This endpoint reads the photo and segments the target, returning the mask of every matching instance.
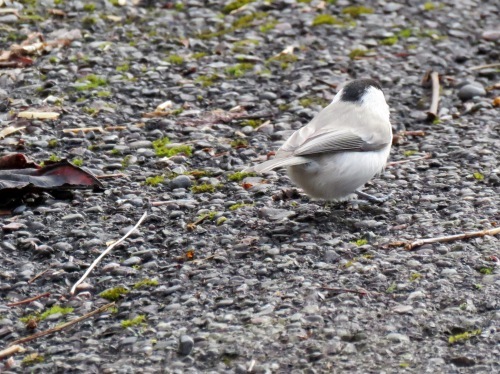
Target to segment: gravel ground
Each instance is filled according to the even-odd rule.
[[[499,373],[500,274],[499,236],[425,245],[411,252],[388,244],[492,228],[500,222],[499,111],[493,101],[498,95],[499,68],[472,68],[499,62],[499,3],[495,0],[363,2],[366,8],[349,8],[351,1],[257,0],[241,8],[222,1],[148,2],[118,6],[119,1],[3,1],[4,8],[17,8],[19,13],[0,13],[0,49],[6,49],[38,31],[49,41],[69,30],[79,30],[82,37],[34,57],[34,66],[0,69],[0,125],[25,123],[26,129],[0,140],[0,153],[21,151],[37,161],[60,157],[81,163],[97,175],[123,173],[122,177],[104,179],[105,193],[77,191],[70,200],[29,197],[11,215],[1,216],[0,279],[0,349],[24,336],[53,327],[103,306],[120,293],[115,307],[61,332],[23,344],[26,351],[4,366],[5,372],[167,373],[341,373]],[[248,177],[235,172],[264,158],[333,98],[336,85],[361,76],[380,80],[391,108],[393,131],[425,131],[425,136],[398,135],[389,161],[410,161],[392,165],[365,187],[365,192],[395,196],[381,206],[357,202],[327,205],[310,200],[293,187],[283,171]],[[71,298],[69,290],[108,243],[126,233],[146,211],[150,214],[140,228],[107,256]],[[432,91],[420,83],[427,70],[438,71],[442,80],[440,108],[436,121],[426,121]],[[16,112],[27,110],[57,110],[62,114],[56,121],[16,120]],[[51,295],[13,308],[6,304],[47,292]],[[62,130],[87,127],[111,127],[107,132]],[[145,115],[169,100],[164,111]],[[154,141],[167,137],[172,143],[163,147]]]

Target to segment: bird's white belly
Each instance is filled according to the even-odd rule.
[[[343,200],[353,193],[383,169],[387,160],[390,150],[390,146],[379,151],[369,152],[350,152],[334,154],[326,154],[310,157],[311,162],[306,164],[294,165],[287,168],[288,173],[293,182],[303,189],[306,194],[316,199],[331,200]]]

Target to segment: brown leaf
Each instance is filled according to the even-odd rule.
[[[15,153],[9,154],[0,157],[0,170],[13,169],[35,168],[39,168],[39,166],[25,155],[20,153]]]
[[[62,17],[66,17],[67,13],[62,10],[58,9],[49,9],[48,12],[53,15]]]
[[[20,164],[20,168],[3,168],[0,172],[0,205],[6,205],[15,200],[22,198],[26,193],[41,192],[45,191],[50,192],[64,191],[76,189],[91,189],[98,190],[103,189],[102,183],[94,176],[88,172],[80,168],[73,165],[66,160],[61,161],[41,168],[35,168],[25,167],[28,165],[27,158],[21,154],[16,154],[7,159],[2,158],[5,166],[10,167]]]
[[[0,139],[2,139],[9,135],[22,130],[25,129],[25,126],[18,127],[14,126],[9,126],[1,130],[0,131]]]
[[[0,68],[9,68],[30,66],[34,63],[33,59],[26,56],[31,55],[38,55],[49,51],[55,47],[61,47],[69,45],[73,40],[82,38],[81,31],[77,29],[69,31],[65,29],[62,29],[50,34],[52,38],[48,41],[45,41],[43,34],[37,32],[29,35],[20,45],[16,44],[11,45],[8,51],[0,51]]]

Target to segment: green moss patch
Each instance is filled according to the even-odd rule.
[[[144,315],[139,315],[132,319],[126,320],[121,321],[121,326],[124,328],[128,328],[136,326],[144,325],[146,320],[146,316]]]
[[[241,208],[248,207],[253,207],[254,205],[255,204],[240,203],[236,203],[238,204],[234,204],[229,207],[229,210],[233,211],[237,210]]]
[[[86,76],[77,80],[77,82],[82,83],[74,88],[78,91],[84,91],[96,89],[100,87],[103,87],[108,85],[108,84],[107,80],[103,77],[98,76],[94,74],[90,74]]]
[[[238,78],[244,76],[246,72],[251,70],[254,68],[254,64],[250,63],[240,63],[226,68],[225,70],[226,74],[230,76],[231,77]]]
[[[357,240],[353,242],[358,246],[362,246],[368,244],[368,240],[363,238],[361,239],[357,239]]]
[[[197,185],[191,187],[191,192],[195,194],[202,193],[211,193],[215,192],[216,188],[216,186],[212,184],[206,183]]]
[[[222,10],[222,11],[224,14],[228,14],[248,4],[255,2],[255,0],[235,0],[226,5]]]
[[[253,177],[257,175],[255,173],[241,172],[236,172],[227,176],[229,181],[238,182],[242,181],[244,178],[249,177]]]
[[[313,19],[312,26],[315,26],[313,27],[324,25],[341,25],[344,23],[335,17],[329,14],[321,14],[317,16]]]
[[[177,55],[173,54],[175,55],[171,55],[166,58],[166,61],[172,64],[176,65],[180,65],[184,63],[184,58],[181,56]]]
[[[371,14],[374,12],[372,8],[367,7],[363,6],[349,6],[345,8],[342,11],[343,14],[346,14],[354,18],[358,18],[360,16],[364,14]]]
[[[451,336],[450,336],[448,340],[449,344],[454,344],[467,341],[473,337],[480,335],[482,331],[481,329],[476,329],[478,330],[469,331]]]
[[[187,156],[192,156],[192,148],[187,145],[180,145],[172,146],[169,138],[165,137],[154,141],[152,143],[155,154],[159,157],[171,157],[177,154],[184,154]]]
[[[394,37],[390,37],[382,39],[380,42],[381,45],[390,46],[391,46],[397,43],[398,41],[398,37],[396,36],[392,36]]]
[[[104,291],[99,294],[99,296],[107,300],[112,301],[116,301],[120,299],[120,298],[130,292],[129,291],[129,290],[123,287],[116,287]]]
[[[154,176],[146,178],[144,184],[153,187],[155,187],[164,182],[165,178],[163,175],[158,175],[160,176]]]
[[[158,286],[159,283],[158,280],[154,279],[144,279],[138,282],[133,285],[133,289],[138,289],[146,287],[154,287]]]

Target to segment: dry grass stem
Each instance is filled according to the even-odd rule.
[[[95,267],[102,259],[105,256],[116,246],[121,243],[129,236],[130,236],[133,231],[137,229],[147,216],[147,212],[144,213],[134,227],[130,230],[121,238],[109,246],[90,266],[84,274],[73,286],[70,292],[72,295],[75,293],[77,286],[81,284],[88,276]]]

